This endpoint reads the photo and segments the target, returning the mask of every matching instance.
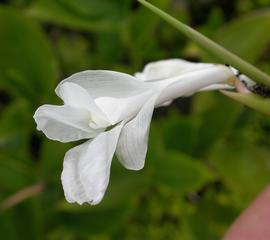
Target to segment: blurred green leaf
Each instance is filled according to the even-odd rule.
[[[27,186],[33,184],[37,177],[36,172],[33,170],[35,166],[32,161],[32,157],[29,151],[30,138],[30,134],[33,128],[33,123],[31,111],[25,101],[14,101],[4,109],[5,110],[1,113],[0,124],[0,179],[1,199],[6,198]],[[10,219],[14,232],[14,226],[18,220],[14,216],[14,219]],[[11,233],[6,232],[8,237]],[[16,210],[13,215],[18,214]],[[16,229],[16,234],[18,234],[18,229]],[[6,214],[1,212],[1,215]]]
[[[26,186],[31,183],[34,178],[33,174],[31,174],[31,173],[33,169],[31,165],[30,165],[23,159],[12,157],[6,154],[0,154],[0,189],[5,191],[6,193],[10,193],[21,188]]]
[[[166,121],[162,122],[162,130],[163,128],[162,135],[163,133],[165,147],[169,149],[179,151],[186,154],[193,155],[195,146],[196,146],[198,137],[198,131],[200,123],[200,119],[198,118],[194,118],[187,116],[182,116],[179,114],[175,112],[171,113],[168,117],[167,115]]]
[[[31,199],[27,199],[24,203],[24,204],[21,203],[12,209],[8,209],[10,210],[1,213],[1,219],[3,215],[5,216],[9,216],[9,220],[12,227],[12,231],[16,234],[17,238],[15,239],[42,239],[42,231],[41,233],[42,225],[41,227],[42,221],[42,216],[39,211],[38,215],[37,212],[36,202],[37,198],[33,198]]]
[[[19,239],[19,235],[17,231],[14,231],[14,212],[12,211],[7,211],[9,212],[1,213],[0,222],[0,227],[1,235],[5,237],[6,240],[15,240]]]
[[[72,144],[68,144],[68,143],[64,144],[56,141],[47,140],[47,139],[42,143],[40,153],[40,161],[39,165],[40,169],[40,173],[45,180],[50,181],[59,181],[59,178],[62,171],[64,156],[67,151],[72,147]]]
[[[212,176],[210,172],[201,162],[197,161],[186,155],[174,152],[167,151],[160,159],[156,166],[156,173],[154,178],[158,183],[168,185],[166,186],[175,187],[179,191],[185,193],[195,191],[202,187],[207,183],[212,180]]]
[[[43,97],[51,94],[56,80],[56,70],[55,61],[50,46],[46,37],[37,24],[32,21],[13,9],[0,6],[0,33],[1,37],[0,42],[0,87],[8,90],[13,94],[19,95],[29,101],[36,106]]]
[[[160,120],[152,123],[148,153],[146,162],[147,168],[152,177],[153,183],[159,185],[159,184],[175,188],[177,192],[186,193],[198,190],[210,181],[213,180],[213,175],[205,165],[200,161],[191,157],[191,155],[185,154],[185,151],[177,143],[181,143],[186,140],[189,144],[189,139],[197,138],[195,134],[194,137],[190,127],[193,126],[193,122],[189,125],[188,124],[187,118],[181,117],[176,113],[173,113],[166,119],[167,121]],[[175,127],[177,121],[179,124],[179,128]],[[188,126],[187,132],[183,129]],[[172,141],[168,142],[170,136]],[[175,128],[175,132],[171,131]],[[182,135],[181,128],[183,131],[183,135]],[[191,140],[192,143],[195,140]],[[174,140],[175,144],[172,144]],[[171,129],[170,126],[173,126]]]
[[[129,1],[117,2],[119,1],[98,0],[100,1],[92,0],[79,0],[75,1],[71,0],[36,0],[33,4],[28,10],[28,14],[44,21],[46,21],[73,28],[85,30],[102,30],[111,31],[119,29],[122,20],[125,16],[127,6],[129,5]]]
[[[98,33],[96,34],[96,38],[94,40],[96,43],[96,51],[95,53],[96,55],[92,57],[95,58],[95,62],[93,64],[94,66],[98,66],[113,65],[121,60],[121,57],[123,57],[124,51],[123,47],[123,43],[120,34],[117,32],[109,32],[111,33],[105,32],[107,33]]]
[[[217,31],[213,37],[216,41],[226,48],[232,51],[245,59],[250,62],[255,63],[257,60],[264,52],[270,44],[270,36],[269,32],[270,26],[270,9],[265,9],[244,16],[234,20],[228,24],[224,26]]]
[[[268,148],[261,147],[248,144],[248,141],[243,140],[240,142],[236,139],[219,145],[211,155],[208,159],[218,172],[221,177],[223,181],[229,188],[233,192],[233,196],[235,200],[235,204],[243,208],[270,182],[270,162]]]
[[[193,111],[196,117],[201,119],[201,123],[198,131],[197,140],[197,144],[194,151],[196,156],[201,156],[205,154],[210,151],[213,146],[221,139],[227,135],[233,127],[235,123],[240,115],[242,111],[242,107],[237,104],[232,104],[231,100],[227,98],[221,96],[221,94],[211,93],[202,93],[195,96],[195,99],[193,103]]]
[[[90,40],[84,37],[79,34],[69,33],[63,33],[65,32],[55,30],[54,34],[58,37],[55,37],[56,45],[56,49],[57,57],[61,67],[63,74],[66,76],[70,75],[76,72],[82,71],[90,68],[91,60],[93,57],[90,51],[92,44]]]
[[[146,59],[152,60],[156,58],[162,58],[161,51],[158,45],[158,41],[149,41],[149,39],[155,39],[156,32],[158,31],[158,27],[161,22],[160,18],[154,15],[150,15],[146,8],[140,8],[137,13],[132,16],[129,27],[127,31],[127,39],[130,46],[131,56],[133,62],[135,66],[142,65],[143,61],[148,60]],[[167,8],[169,4],[170,0],[157,0],[156,3],[159,6],[163,8]]]
[[[191,205],[190,203],[186,210],[185,216],[183,219],[183,231],[186,236],[185,240],[201,239],[214,240],[219,239],[224,233],[227,227],[237,216],[237,211],[234,207],[232,202],[228,199],[227,203],[226,200],[227,196],[225,192],[212,188],[203,196],[198,203]]]
[[[128,203],[123,205],[118,206],[104,210],[99,209],[95,210],[91,210],[88,205],[89,212],[86,208],[85,211],[75,212],[61,211],[58,216],[59,217],[58,221],[61,225],[60,227],[65,229],[66,232],[76,233],[78,237],[79,236],[92,235],[99,234],[110,233],[114,231],[121,226],[130,214],[131,209]],[[54,228],[57,229],[57,227]]]
[[[29,133],[33,127],[31,112],[28,106],[23,102],[15,102],[8,106],[2,114],[0,120],[0,149],[2,153],[4,152],[13,155],[17,155],[24,156],[25,158],[29,157],[28,146],[30,139]]]
[[[150,184],[151,176],[147,170],[148,169],[144,169],[140,171],[132,171],[125,169],[120,163],[114,163],[111,172],[111,176],[110,185],[103,202],[98,206],[102,209],[113,207],[126,203],[126,202],[135,203],[139,195],[148,190]],[[114,160],[118,161],[117,159]]]

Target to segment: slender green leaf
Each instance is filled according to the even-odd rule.
[[[50,46],[46,37],[37,24],[11,8],[7,8],[0,6],[0,57],[0,87],[6,89],[15,94],[25,98],[33,104],[38,104],[41,98],[52,93],[56,79],[56,70],[55,61]]]

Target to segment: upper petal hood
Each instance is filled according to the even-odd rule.
[[[134,116],[148,99],[153,95],[156,86],[154,83],[145,84],[134,77],[127,74],[112,71],[98,70],[86,71],[75,74],[64,80],[57,86],[56,91],[58,96],[64,99],[61,89],[63,89],[65,85],[70,84],[76,85],[83,89],[91,98],[97,106],[106,117],[111,124],[111,126],[127,118]],[[76,98],[74,102],[77,102]],[[68,94],[70,99],[70,94]]]
[[[150,63],[145,66],[142,72],[134,74],[136,77],[142,81],[149,82],[147,81],[153,82],[153,80],[158,80],[178,77],[180,79],[182,75],[183,77],[187,74],[194,72],[198,72],[201,70],[207,69],[212,67],[219,66],[218,64],[204,63],[196,63],[187,61],[180,59],[170,59],[168,60],[163,60]],[[223,83],[215,83],[215,81],[213,85],[208,85],[202,89],[198,89],[195,91],[223,90],[233,88],[231,85]],[[234,72],[233,70],[232,68],[232,72]]]
[[[146,65],[141,73],[136,73],[134,76],[143,81],[155,80],[160,79],[170,78],[172,77],[181,75],[186,73],[189,72],[209,67],[214,65],[215,64],[199,63],[194,63],[190,62],[180,59],[171,59],[167,60],[163,60],[150,63]]]
[[[123,73],[113,71],[103,70],[89,70],[87,71],[79,72],[67,78],[60,82],[56,89],[56,94],[60,97],[61,94],[59,93],[61,85],[68,82],[71,82],[76,84],[87,90],[90,96],[94,99],[102,97],[123,98],[130,97],[142,92],[147,89],[147,86],[140,81],[136,78],[130,75]]]

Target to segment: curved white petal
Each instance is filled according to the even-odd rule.
[[[130,97],[138,94],[145,90],[147,86],[146,86],[140,81],[134,77],[127,74],[113,71],[101,70],[89,70],[87,71],[79,72],[60,82],[55,91],[58,96],[60,96],[60,86],[65,83],[70,82],[75,83],[79,85],[83,88],[87,90],[90,96],[94,99],[101,97],[122,98]]]
[[[106,116],[109,122],[113,125],[127,118],[132,117],[139,111],[142,106],[153,93],[155,87],[155,83],[151,83],[145,84],[134,77],[127,74],[112,71],[100,70],[94,70],[92,71],[86,71],[75,74],[61,82],[56,89],[57,95],[61,97],[69,100],[71,94],[67,94],[68,97],[63,96],[62,91],[66,84],[74,84],[78,85],[86,91],[87,91],[97,106]],[[85,102],[86,97],[83,97],[82,101]]]
[[[179,97],[189,96],[200,90],[213,84],[222,84],[230,82],[235,76],[233,72],[229,68],[222,65],[212,65],[212,66],[191,72],[171,78],[166,79],[158,81],[156,81],[156,85],[159,82],[161,88],[163,88],[162,92],[159,97],[157,101],[157,106],[163,103]]]
[[[106,113],[108,118],[112,124],[115,124],[120,121],[125,120],[136,115],[141,108],[149,98],[153,95],[155,90],[154,86],[153,85],[153,90],[143,91],[142,93],[138,93],[137,95],[125,98],[117,98],[105,97],[97,98],[95,101],[102,111]]]
[[[206,87],[200,89],[199,91],[205,91],[220,90],[231,90],[235,88],[234,86],[227,84],[221,83],[219,84],[213,84]]]
[[[71,203],[76,202],[80,204],[91,201],[90,200],[86,194],[83,186],[80,179],[78,164],[81,158],[81,157],[85,155],[88,147],[92,140],[90,140],[86,142],[69,150],[65,155],[64,160],[63,166],[63,170],[61,176],[62,185],[63,187],[66,200]]]
[[[153,112],[155,105],[156,100],[159,95],[156,94],[150,98],[145,104],[136,117],[134,118],[125,125],[122,130],[120,136],[116,150],[116,154],[119,161],[128,169],[135,170],[139,170],[144,167],[145,159],[147,151],[148,139],[150,125]]]
[[[93,123],[98,127],[96,128],[102,128],[110,126],[111,124],[108,119],[106,115],[97,105],[91,97],[86,89],[82,88],[80,85],[70,82],[66,82],[59,86],[58,93],[59,95],[65,103],[66,104],[73,107],[89,111],[90,115],[91,115],[91,119],[89,119],[89,123],[92,119]]]
[[[58,92],[60,97],[67,105],[72,106],[77,108],[86,109],[97,114],[105,116],[104,115],[104,114],[98,107],[94,101],[89,94],[88,91],[83,88],[79,85],[71,82],[66,82],[68,83],[64,83],[58,88],[59,92]]]
[[[159,104],[161,105],[155,106],[158,107],[166,107],[172,104],[173,100],[169,101]]]
[[[120,124],[109,131],[101,133],[91,141],[89,141],[70,150],[66,153],[64,161],[64,166],[61,178],[65,196],[68,202],[76,202],[80,204],[87,202],[93,205],[98,204],[103,198],[109,182],[111,162],[113,157],[120,132],[122,128],[122,124]]]
[[[144,81],[154,80],[159,79],[169,78],[180,75],[197,70],[207,68],[214,65],[215,64],[199,63],[194,63],[190,62],[180,59],[170,59],[166,60],[163,60],[150,63],[146,65],[141,73],[136,73],[135,76],[136,77],[141,80]]]
[[[68,142],[83,139],[95,137],[99,133],[105,129],[91,129],[89,126],[89,121],[90,117],[88,112],[83,110],[77,109],[70,106],[65,105],[61,106],[51,105],[43,105],[37,109],[34,115],[35,120],[37,125],[37,129],[43,131],[45,135],[49,138],[53,140],[57,140],[61,142]]]

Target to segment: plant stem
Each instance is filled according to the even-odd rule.
[[[13,207],[26,199],[34,196],[41,193],[44,189],[44,184],[43,182],[39,182],[35,184],[22,189],[17,192],[6,199],[2,202],[0,204],[0,211],[3,211]]]
[[[264,72],[239,57],[223,47],[192,28],[174,18],[168,14],[161,10],[155,6],[144,0],[138,0],[140,3],[158,15],[171,25],[173,26],[197,44],[203,49],[224,63],[228,64],[234,67],[244,74],[251,78],[256,82],[265,85],[270,86],[270,76]]]

